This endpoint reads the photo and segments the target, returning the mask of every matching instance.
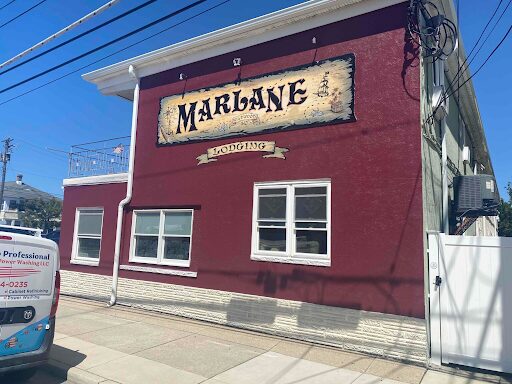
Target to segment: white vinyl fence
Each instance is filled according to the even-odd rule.
[[[503,372],[512,372],[512,238],[472,236],[456,236],[440,234],[429,234],[429,287],[431,364],[455,364]]]

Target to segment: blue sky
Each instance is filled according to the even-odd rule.
[[[8,169],[7,180],[14,180],[17,173],[23,173],[25,182],[60,197],[62,196],[61,180],[67,176],[68,161],[65,153],[49,150],[51,148],[66,151],[74,144],[129,135],[131,118],[131,103],[115,97],[102,96],[95,87],[81,79],[80,74],[229,25],[302,2],[297,0],[269,0],[249,1],[235,0],[189,22],[59,81],[12,101],[2,104],[9,99],[148,36],[215,4],[222,0],[211,0],[196,8],[50,74],[10,91],[0,94],[0,138],[13,137],[15,146]],[[493,163],[502,194],[507,182],[512,181],[512,164],[510,150],[512,146],[511,124],[512,99],[510,95],[512,72],[509,68],[512,55],[510,37],[475,79],[474,83]],[[0,29],[0,58],[2,62],[8,59],[107,2],[107,0],[49,0],[17,20]],[[0,89],[19,81],[152,21],[191,2],[182,0],[160,0],[150,6],[23,67],[0,76]],[[462,36],[467,52],[472,48],[498,1],[463,0],[461,4],[460,13]],[[138,5],[143,0],[123,0],[110,9],[60,38],[60,42]],[[471,67],[476,68],[502,37],[512,21],[512,9],[509,9]],[[18,0],[0,11],[0,25],[32,6],[41,0]],[[10,1],[0,0],[0,8]]]

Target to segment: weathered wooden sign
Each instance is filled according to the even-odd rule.
[[[285,159],[284,153],[289,151],[285,148],[277,147],[273,141],[243,141],[241,142],[236,142],[210,148],[208,148],[206,153],[197,157],[198,165],[207,163],[217,161],[217,157],[234,153],[249,152],[264,152],[268,154],[262,156],[265,158],[276,158]]]
[[[204,140],[247,135],[272,131],[301,128],[324,123],[354,121],[354,82],[355,60],[353,53],[344,56],[321,61],[311,65],[244,80],[239,86],[233,83],[162,98],[160,102],[160,109],[158,121],[158,144],[169,145]]]

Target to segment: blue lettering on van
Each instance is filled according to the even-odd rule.
[[[25,259],[46,260],[50,260],[50,254],[43,254],[29,253],[15,252],[4,251],[3,254],[4,257],[17,258]]]

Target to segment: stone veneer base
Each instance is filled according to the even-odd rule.
[[[388,314],[342,308],[252,295],[139,280],[120,278],[118,289],[118,303],[124,305],[261,332],[337,347],[348,350],[389,358],[426,364],[426,337],[425,320]],[[111,277],[101,275],[61,270],[61,292],[66,295],[108,301],[110,297],[111,285]]]

